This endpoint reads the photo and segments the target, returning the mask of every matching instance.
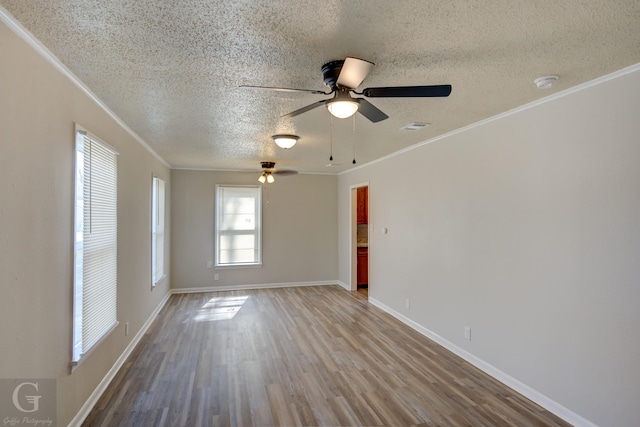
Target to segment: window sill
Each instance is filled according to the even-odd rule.
[[[70,362],[70,373],[73,373],[94,351],[119,325],[119,321],[116,321],[111,328],[107,331],[105,333],[88,351],[80,356],[79,360]]]
[[[160,282],[164,280],[167,276],[168,275],[164,274],[155,282],[152,282],[152,286],[151,284],[152,289],[156,287]]]
[[[262,268],[262,263],[257,263],[255,264],[245,264],[223,265],[216,265],[214,266],[214,270],[222,270],[235,269],[256,268]]]

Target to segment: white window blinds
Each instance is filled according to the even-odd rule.
[[[261,186],[227,186],[217,185],[216,190],[216,266],[232,266],[255,265],[261,264]]]
[[[157,177],[153,177],[152,194],[152,286],[154,286],[165,276],[164,269],[165,220],[165,182],[161,179]]]
[[[73,354],[73,363],[78,361],[117,325],[117,153],[111,148],[82,130],[77,130],[76,137],[75,190],[74,295]]]

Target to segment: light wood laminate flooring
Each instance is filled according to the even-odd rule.
[[[344,425],[391,426],[427,425],[434,426],[567,426],[562,420],[500,383],[371,304],[356,292],[348,292],[338,285],[173,295],[85,421],[86,426],[199,426]]]

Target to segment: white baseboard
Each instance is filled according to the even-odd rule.
[[[241,285],[221,286],[206,287],[184,288],[171,288],[171,294],[199,293],[208,292],[243,290],[260,289],[275,288],[294,287],[311,286],[320,286],[341,284],[337,281],[315,281],[311,282],[292,282],[278,283],[256,284]]]
[[[597,427],[595,424],[568,409],[527,385],[505,373],[495,367],[417,323],[379,301],[373,298],[369,297],[369,302],[379,308],[391,315],[405,324],[463,359],[502,383],[569,423],[575,426],[586,427]]]
[[[86,401],[79,411],[69,424],[70,427],[80,426],[84,421],[111,382],[132,352],[140,341],[170,297],[171,292],[167,292],[161,302],[151,314],[145,323],[138,332],[96,388]]]
[[[351,291],[350,286],[349,286],[345,283],[341,281],[337,281],[338,286],[339,285],[345,289],[349,291]]]

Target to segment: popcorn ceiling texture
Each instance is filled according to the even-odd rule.
[[[636,1],[569,0],[561,2],[536,0],[438,1],[413,1],[364,0],[360,1],[220,0],[159,1],[155,0],[106,1],[88,0],[0,0],[0,5],[43,44],[162,157],[176,168],[259,169],[260,160],[276,161],[278,167],[308,172],[336,173],[352,167],[353,143],[360,164],[617,70],[640,62],[640,3]],[[242,84],[292,87],[324,90],[320,68],[324,63],[348,56],[364,58],[377,64],[360,88],[451,83],[454,90],[449,98],[415,99],[374,99],[370,101],[391,117],[375,125],[356,114],[354,133],[352,119],[333,121],[334,162],[344,166],[327,168],[330,148],[330,116],[324,107],[284,121],[280,116],[326,97],[308,94],[284,93],[238,88]],[[295,148],[285,151],[275,146],[270,136],[276,133],[294,133],[302,137]],[[556,87],[549,91],[537,90],[532,80],[548,73],[562,76]],[[416,133],[398,130],[413,121],[432,124]]]

